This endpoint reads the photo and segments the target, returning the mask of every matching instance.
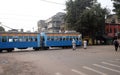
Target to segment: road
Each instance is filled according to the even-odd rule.
[[[0,53],[0,75],[120,75],[120,50],[119,50],[116,52],[115,53],[114,47],[110,45],[111,46],[90,46],[86,49],[83,49],[83,47],[77,48],[78,49],[74,51],[71,49],[56,49],[37,51],[30,50],[22,51],[15,51],[11,53]]]

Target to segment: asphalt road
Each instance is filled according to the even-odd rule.
[[[116,52],[115,53],[114,46],[90,46],[86,48],[88,49],[83,49],[83,47],[77,48],[78,49],[74,51],[71,49],[55,49],[38,51],[34,51],[31,49],[32,50],[21,51],[17,50],[11,53],[1,53],[0,56],[0,75],[120,75],[120,50],[119,50]],[[16,67],[17,66],[19,67]]]

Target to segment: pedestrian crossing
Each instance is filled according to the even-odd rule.
[[[110,60],[102,61],[98,63],[94,63],[89,65],[80,66],[80,69],[77,69],[73,68],[75,69],[70,69],[69,71],[74,73],[74,75],[114,75],[112,74],[116,75],[120,75],[120,59],[116,59],[114,60]],[[63,73],[61,74],[59,71],[59,73],[54,74],[57,75],[67,75]],[[89,71],[92,73],[87,72]]]
[[[70,70],[78,74],[83,75],[88,75],[84,73],[75,69]]]
[[[107,74],[102,72],[89,67],[85,66],[83,66],[83,68],[89,70],[97,73],[101,75],[107,75]]]

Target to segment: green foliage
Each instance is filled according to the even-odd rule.
[[[92,5],[94,1],[95,0],[76,0],[72,1],[74,0],[70,0],[66,2],[66,12],[67,10],[66,19],[65,17],[66,22],[68,25],[68,29],[72,29],[76,30],[76,28],[79,28],[75,25],[80,18],[81,15],[86,8],[87,7],[92,7]]]
[[[101,5],[100,4],[95,1],[97,0],[76,0],[72,1],[74,0],[68,0],[70,1],[66,2],[66,12],[67,10],[66,18],[65,20],[68,25],[68,29],[76,30],[76,31],[80,32],[84,35],[91,36],[98,36],[96,35],[95,34],[103,35],[104,33],[105,17],[108,13],[107,9],[105,8],[101,8]]]
[[[111,0],[115,2],[113,4],[114,8],[113,11],[116,12],[116,13],[120,19],[120,0]]]
[[[5,30],[1,25],[0,27],[0,31],[5,31]]]

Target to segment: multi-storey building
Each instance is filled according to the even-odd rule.
[[[118,36],[118,34],[120,31],[120,19],[116,16],[118,15],[112,14],[114,15],[109,15],[106,20],[105,30],[105,34],[106,33],[108,37],[114,38],[114,37]]]
[[[113,23],[120,24],[120,20],[117,15],[113,14],[108,16],[107,15],[106,23]]]
[[[65,13],[60,12],[55,15],[46,20],[42,20],[38,21],[38,32],[43,32],[41,31],[50,32],[58,32],[62,29],[63,31],[64,19]],[[61,27],[62,27],[62,28],[61,29]]]
[[[45,20],[40,20],[40,22],[39,20],[37,24],[38,26],[38,32],[42,32],[47,30],[47,23],[46,25]]]
[[[113,38],[117,36],[118,36],[118,34],[120,31],[120,24],[110,23],[106,23],[105,29],[107,36]]]
[[[64,23],[64,19],[65,13],[62,13],[60,12],[58,13],[45,21],[45,22],[47,25],[48,32],[59,32],[60,30],[61,25],[65,24]]]

